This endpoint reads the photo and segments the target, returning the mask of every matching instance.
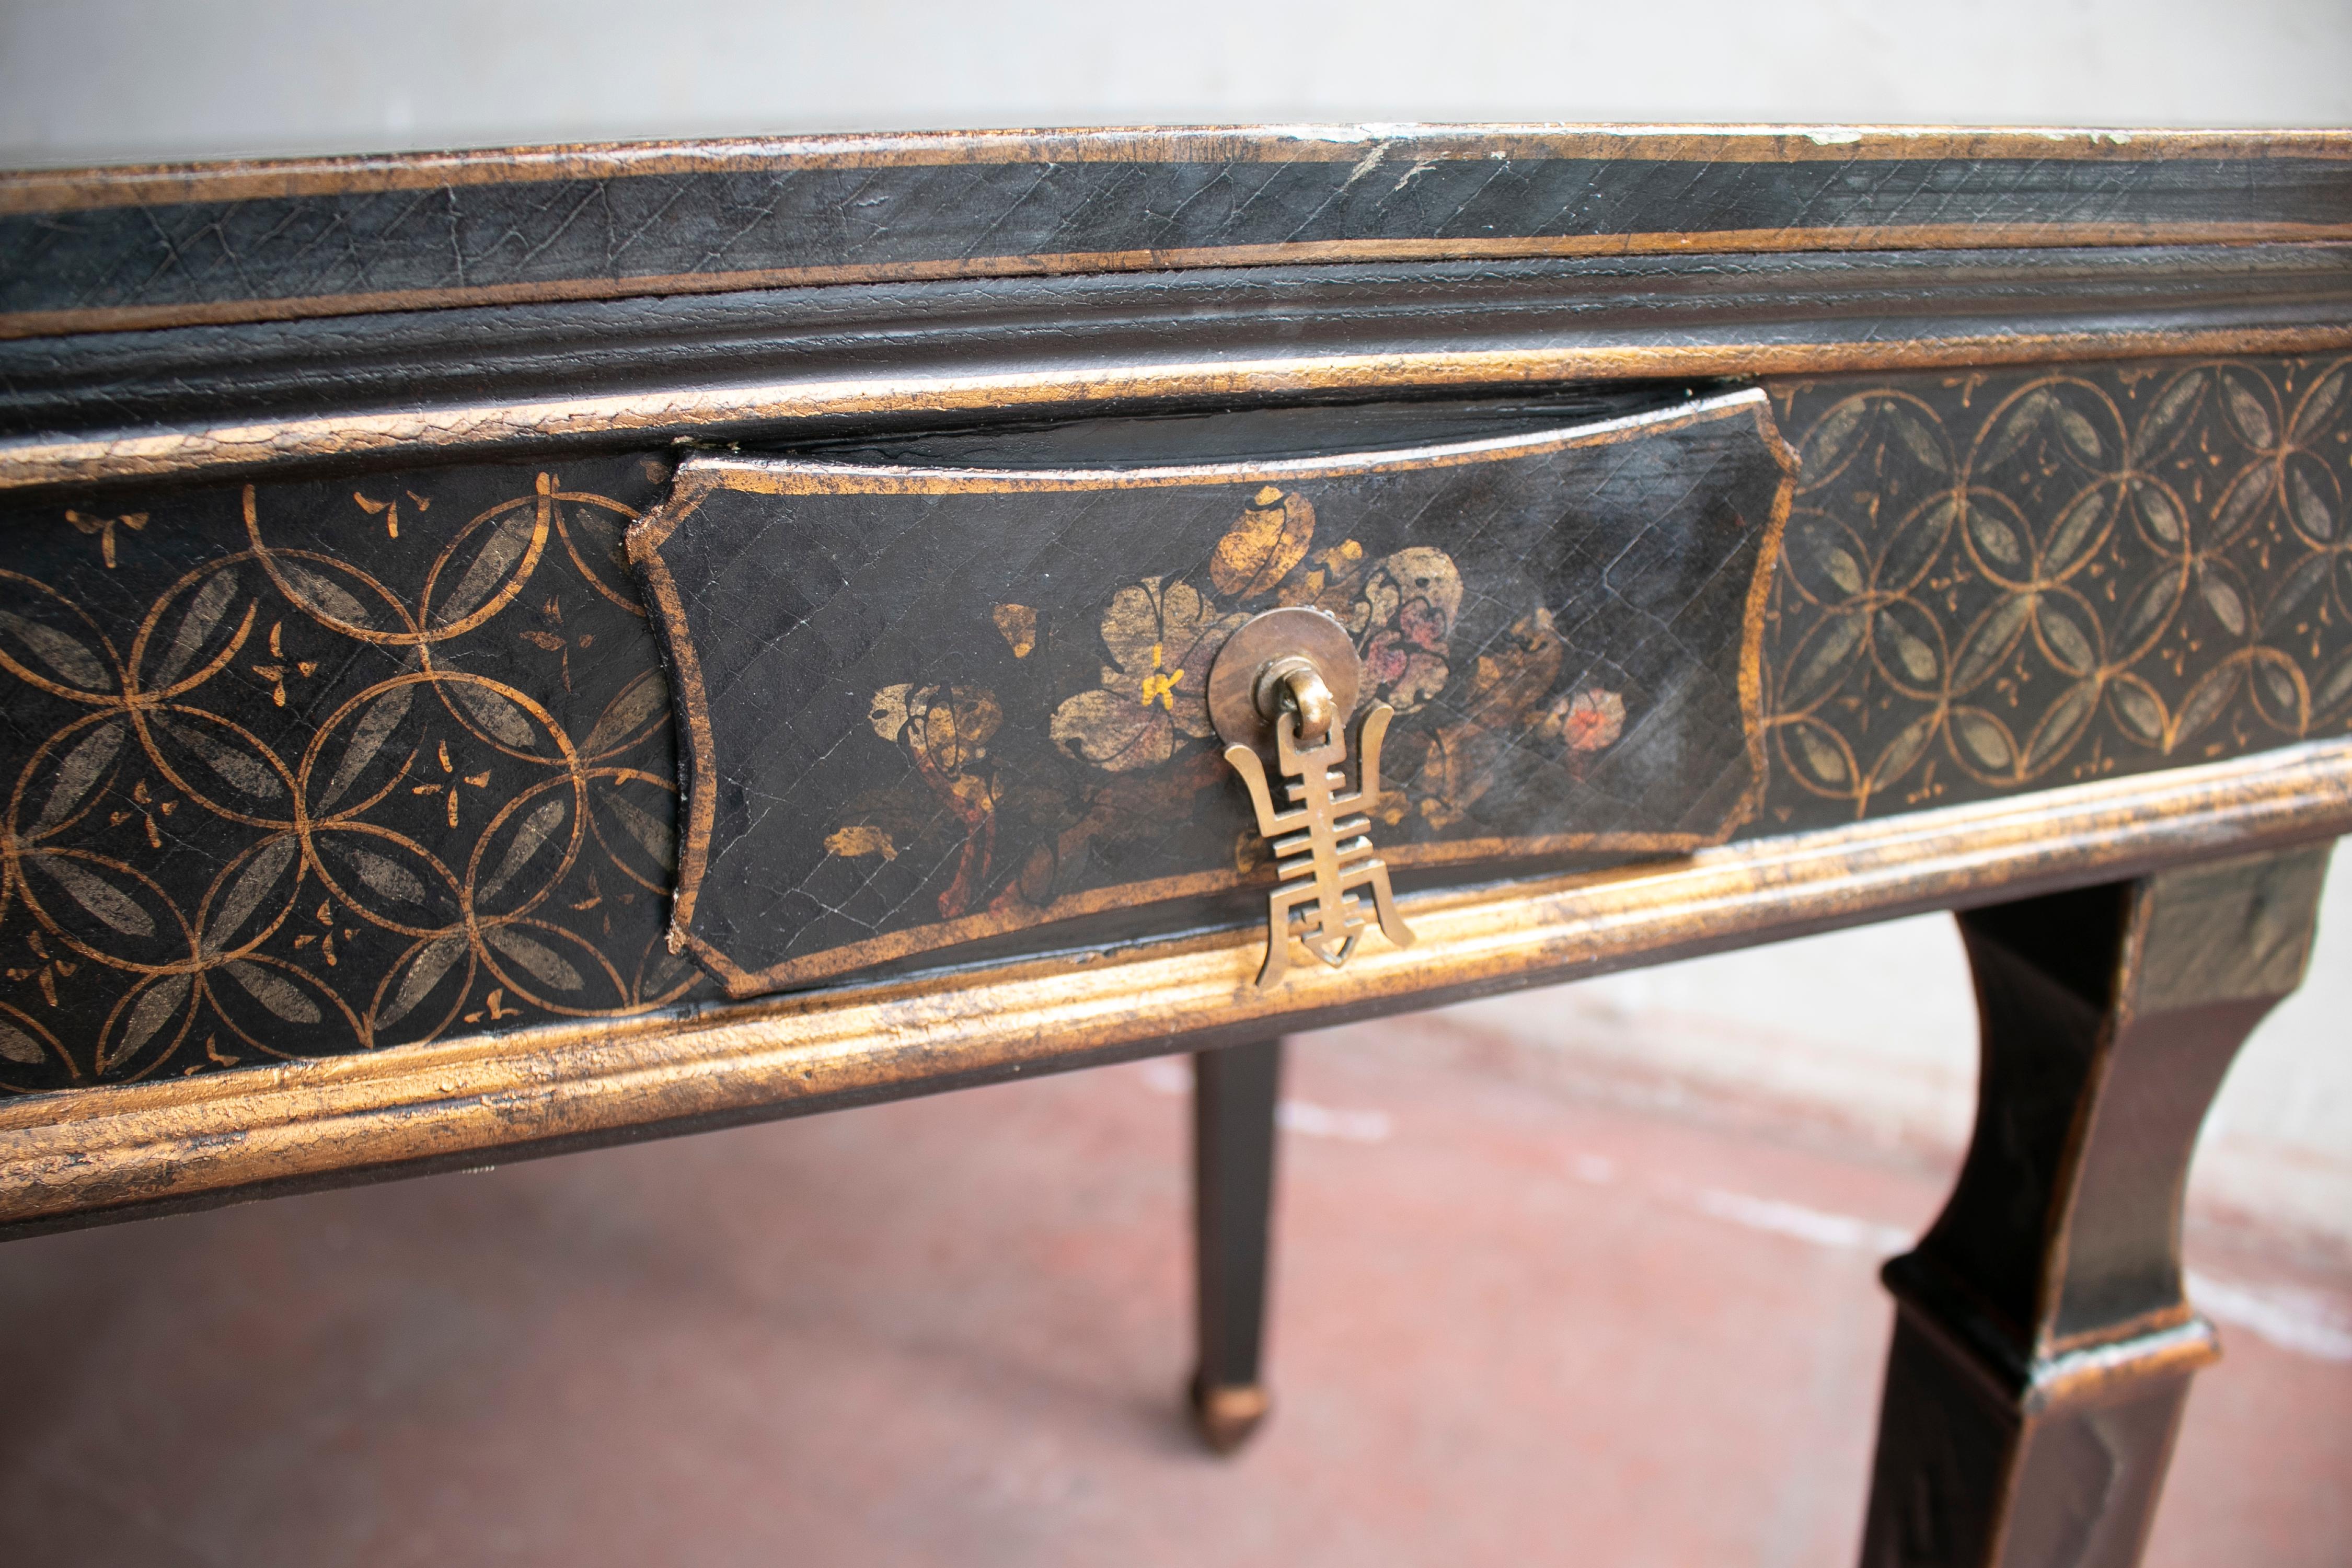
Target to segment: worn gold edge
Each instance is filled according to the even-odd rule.
[[[2352,158],[2352,133],[2336,127],[2280,130],[1785,125],[1612,125],[1567,123],[1329,124],[952,131],[666,142],[563,143],[446,152],[84,167],[0,173],[0,214],[140,205],[703,172],[1037,162],[1360,162],[1382,147],[1418,157],[1537,156],[1692,162],[1853,161],[1883,158],[2035,158],[2126,162],[2167,158]]]
[[[2143,1385],[2147,1378],[2191,1373],[2221,1358],[2221,1342],[2211,1324],[2185,1301],[2133,1319],[2124,1331],[2057,1349],[2038,1349],[2001,1315],[1988,1310],[1975,1290],[1943,1267],[1913,1252],[1889,1268],[1885,1281],[1902,1315],[1953,1364],[1997,1399],[2011,1402],[2029,1417],[2062,1406],[2094,1401],[2126,1385]]]
[[[1780,563],[1787,525],[1801,468],[1801,455],[1780,433],[1768,396],[1755,416],[1760,438],[1782,471],[1759,546],[1758,560],[1745,600],[1737,686],[1751,775],[1745,792],[1728,814],[1721,831],[1724,838],[1761,813],[1769,778],[1767,747],[1762,646],[1769,611],[1770,590]]]
[[[825,380],[342,415],[107,437],[26,437],[0,443],[0,489],[152,478],[328,457],[371,457],[461,449],[517,441],[722,428],[841,416],[953,414],[1116,401],[1330,392],[1383,393],[1561,381],[1730,374],[1788,375],[1874,370],[1958,368],[2159,355],[2316,353],[2352,347],[2352,321],[2280,328],[1969,334],[1861,342],[1619,344],[1189,361],[1094,370],[1074,366],[962,374]]]
[[[2142,1392],[2150,1377],[2186,1376],[2221,1359],[2220,1337],[2210,1321],[2183,1304],[2175,1321],[2125,1338],[2050,1355],[2034,1363],[2022,1403],[2029,1414],[2096,1400],[2119,1392]]]
[[[2240,759],[1714,848],[1671,863],[1403,900],[1419,940],[1411,950],[1370,943],[1345,973],[1300,972],[1270,995],[1254,986],[1258,938],[1244,931],[712,1009],[700,1015],[577,1024],[159,1083],[58,1092],[0,1106],[0,1224],[19,1224],[411,1161],[493,1154],[499,1149],[866,1094],[890,1094],[1113,1050],[1173,1049],[1202,1030],[1280,1029],[1305,1021],[1591,973],[2043,884],[2252,846],[2336,835],[2352,826],[2352,741],[2333,740]]]
[[[1680,254],[1775,254],[1995,248],[2106,247],[2158,244],[2227,246],[2352,240],[2352,225],[2276,222],[2058,224],[1991,220],[1976,224],[1786,226],[1760,229],[1424,239],[1365,238],[1112,251],[978,256],[892,262],[824,264],[686,274],[649,274],[440,288],[253,298],[0,314],[0,340],[303,320],[425,310],[587,301],[813,287],[1286,265],[1547,259]]]
[[[698,958],[707,959],[706,950],[690,934],[691,919],[715,824],[715,805],[708,781],[715,778],[715,747],[699,656],[687,629],[685,610],[673,576],[658,551],[685,517],[698,508],[710,488],[701,472],[676,472],[667,494],[627,529],[624,541],[626,552],[646,583],[650,620],[667,667],[674,697],[671,712],[678,729],[677,753],[684,775],[679,793],[685,809],[677,885],[672,896],[667,940],[672,953],[691,947]]]

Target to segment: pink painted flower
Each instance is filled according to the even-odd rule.
[[[1545,728],[1555,731],[1571,753],[1593,753],[1615,742],[1621,736],[1626,713],[1621,694],[1598,688],[1593,688],[1556,700],[1548,714]]]

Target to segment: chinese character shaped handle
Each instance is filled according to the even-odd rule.
[[[1268,948],[1256,984],[1271,991],[1286,974],[1292,941],[1333,968],[1343,966],[1372,923],[1399,948],[1414,940],[1395,909],[1387,868],[1372,850],[1369,813],[1379,795],[1379,754],[1394,710],[1383,702],[1373,703],[1358,730],[1358,787],[1346,788],[1347,722],[1361,685],[1360,663],[1344,627],[1317,611],[1286,607],[1258,616],[1239,628],[1218,653],[1208,684],[1211,711],[1230,763],[1248,790],[1259,828],[1274,854],[1278,884],[1270,895]],[[1267,764],[1281,781],[1287,808],[1277,808]]]

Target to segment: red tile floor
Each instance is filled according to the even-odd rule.
[[[1339,1031],[1294,1050],[1272,1338],[1277,1411],[1253,1448],[1222,1463],[1197,1451],[1176,1415],[1187,1336],[1183,1079],[1174,1064],[1134,1065],[704,1137],[21,1242],[0,1249],[0,1563],[178,1565],[804,1563],[1837,1564],[1853,1557],[1889,1312],[1874,1278],[1878,1258],[1932,1215],[1945,1171],[1772,1127],[1668,1118],[1564,1090],[1498,1054],[1413,1024]],[[2156,1564],[2352,1563],[2352,1273],[2200,1233],[2195,1262],[2248,1327],[2223,1325],[2230,1355],[2198,1384],[2149,1556]]]

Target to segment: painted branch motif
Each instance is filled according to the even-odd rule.
[[[1205,697],[1210,665],[1222,643],[1261,605],[1303,605],[1321,610],[1348,629],[1365,668],[1367,691],[1410,713],[1444,690],[1449,679],[1448,641],[1464,594],[1458,568],[1442,550],[1413,546],[1375,560],[1352,538],[1316,553],[1317,511],[1306,495],[1270,485],[1259,488],[1209,557],[1206,592],[1185,579],[1153,575],[1118,590],[1102,614],[1098,633],[1105,655],[1095,684],[1059,701],[1045,728],[1057,751],[1106,774],[1151,774],[1141,790],[1112,780],[1079,784],[1078,797],[1054,814],[1051,842],[1022,842],[1000,824],[1004,784],[988,763],[987,745],[1005,721],[997,692],[984,686],[895,683],[874,693],[871,721],[877,736],[907,751],[915,774],[961,834],[954,878],[935,898],[941,921],[1048,900],[1064,860],[1084,858],[1097,836],[1118,830],[1121,812],[1149,795],[1153,810],[1198,809],[1177,795],[1223,791],[1225,783],[1201,744],[1213,734]],[[935,833],[943,821],[903,798],[868,797],[860,811],[835,825],[825,842],[835,856],[897,858],[907,823]],[[990,617],[1015,660],[1034,647],[1042,616],[1034,606],[996,604]],[[1000,834],[1021,858],[1022,876],[984,900],[982,891],[998,878]],[[1426,816],[1459,816],[1442,792],[1452,780],[1439,773],[1417,805]],[[1265,863],[1264,846],[1238,826],[1232,852],[1239,870]],[[1594,731],[1577,736],[1588,752],[1615,738]],[[1393,823],[1410,807],[1401,799],[1389,807]],[[1596,700],[1622,703],[1614,692],[1593,692]]]

